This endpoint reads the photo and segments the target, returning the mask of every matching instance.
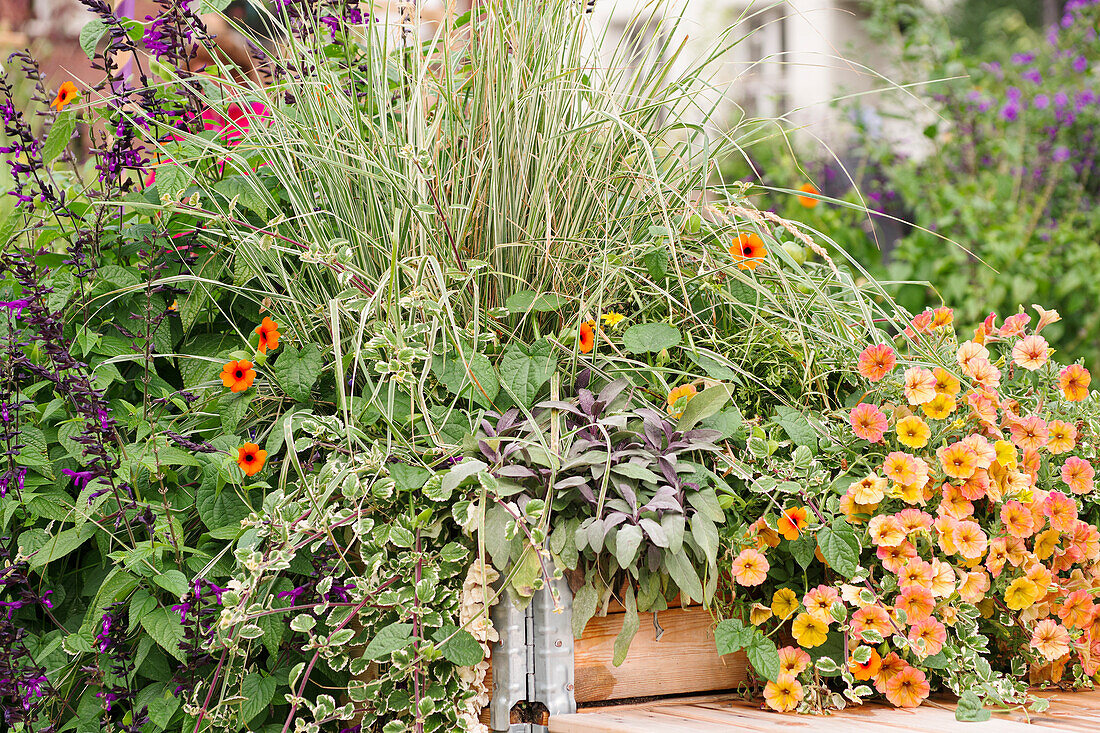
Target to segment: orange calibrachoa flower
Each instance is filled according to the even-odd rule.
[[[791,507],[783,511],[777,523],[777,531],[786,539],[792,541],[798,539],[801,529],[808,525],[808,513],[805,507]]]
[[[1061,470],[1061,478],[1074,494],[1083,494],[1091,492],[1093,488],[1095,470],[1089,462],[1077,457],[1067,459]]]
[[[79,90],[72,81],[67,81],[62,83],[54,100],[51,102],[50,107],[55,109],[59,112],[76,99],[79,94]]]
[[[1035,625],[1029,645],[1048,661],[1053,661],[1069,653],[1070,649],[1070,636],[1068,631],[1065,627],[1051,619],[1044,619]]]
[[[589,353],[593,350],[595,342],[595,332],[592,322],[586,322],[581,324],[579,331],[579,336],[580,340],[579,349],[581,353],[585,354]]]
[[[780,588],[773,594],[771,606],[770,607],[772,612],[776,617],[784,620],[792,616],[797,610],[799,606],[799,602],[795,592],[788,588]],[[799,674],[803,669],[800,669],[793,674]]]
[[[1091,382],[1091,376],[1088,370],[1080,365],[1074,364],[1061,369],[1059,376],[1059,387],[1067,401],[1084,401],[1088,396],[1088,389]]]
[[[741,270],[755,270],[763,258],[767,256],[767,251],[763,241],[756,233],[741,233],[736,236],[732,245],[728,250]]]
[[[1076,428],[1072,424],[1059,420],[1053,420],[1048,425],[1048,442],[1045,447],[1052,454],[1057,455],[1068,452],[1074,448],[1076,443],[1077,433]]]
[[[937,379],[931,371],[925,368],[917,367],[911,367],[904,372],[904,392],[909,405],[920,405],[933,399],[937,393],[936,389]]]
[[[756,550],[749,548],[742,551],[733,561],[731,569],[734,579],[738,584],[749,587],[759,585],[765,581],[770,566],[763,554]]]
[[[764,696],[767,706],[778,712],[788,712],[794,710],[803,699],[803,688],[793,675],[785,674],[780,674],[775,681],[767,682],[764,689]]]
[[[934,398],[922,404],[921,409],[930,419],[943,420],[956,410],[956,402],[954,398],[948,394],[942,393],[938,393]]]
[[[949,372],[942,367],[936,367],[933,371],[936,381],[935,390],[937,393],[944,394],[951,396],[957,395],[960,391],[961,387],[960,381]]]
[[[1027,370],[1034,371],[1043,366],[1049,359],[1051,350],[1046,340],[1038,335],[1031,335],[1017,341],[1012,350],[1012,355],[1014,363]]]
[[[888,426],[887,416],[877,406],[867,403],[860,403],[849,413],[849,422],[856,436],[872,443],[880,442]]]
[[[252,362],[246,360],[230,361],[223,366],[223,370],[220,376],[224,386],[236,393],[244,392],[250,388],[256,376]]]
[[[929,426],[921,418],[915,415],[910,415],[898,421],[895,426],[895,430],[899,442],[908,447],[914,449],[921,449],[927,444],[931,434]]]
[[[807,669],[812,661],[810,655],[802,649],[791,646],[786,646],[778,650],[778,654],[780,663],[780,674],[798,675]]]
[[[261,471],[266,460],[267,453],[256,444],[252,443],[246,443],[238,449],[237,464],[246,476],[250,477]]]
[[[857,366],[859,373],[872,382],[880,381],[885,375],[893,369],[896,364],[896,356],[894,350],[886,344],[878,344],[867,347],[860,355]]]
[[[812,209],[819,204],[819,199],[815,198],[821,191],[813,184],[808,182],[799,186],[798,190],[808,195],[801,195],[797,197],[799,202],[803,207]]]
[[[261,354],[266,354],[268,349],[274,350],[278,348],[280,335],[278,324],[268,317],[264,317],[260,325],[256,327],[255,331],[259,336],[259,342],[256,350]]]
[[[799,645],[804,648],[813,648],[822,644],[826,641],[828,633],[828,623],[823,620],[808,613],[802,612],[792,621],[792,636]]]
[[[930,691],[930,686],[923,672],[911,666],[907,666],[885,683],[885,693],[889,701],[898,707],[910,708],[919,706],[928,696]]]

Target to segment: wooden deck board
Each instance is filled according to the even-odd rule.
[[[1038,693],[1051,699],[1050,709],[1038,714],[1020,710],[997,712],[986,723],[961,723],[955,720],[953,701],[934,698],[917,709],[903,710],[876,703],[851,708],[825,716],[780,714],[761,708],[760,703],[729,696],[672,699],[629,706],[608,706],[572,715],[552,716],[549,725],[550,733],[706,733],[719,730],[752,733],[771,733],[781,728],[818,733],[995,733],[1037,733],[1041,731],[1077,731],[1081,733],[1100,731],[1100,691],[1078,692],[1045,691]]]

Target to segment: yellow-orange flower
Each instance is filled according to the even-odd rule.
[[[1095,470],[1089,462],[1076,456],[1067,459],[1061,470],[1061,477],[1074,494],[1084,494],[1092,491],[1094,484],[1094,478]]]
[[[988,537],[976,522],[967,520],[961,521],[954,525],[951,534],[951,539],[959,555],[972,560],[980,558],[985,552],[988,546]]]
[[[734,580],[739,584],[745,586],[754,586],[762,584],[766,578],[770,566],[763,554],[756,550],[751,548],[743,550],[734,560],[731,569]]]
[[[869,505],[876,504],[884,499],[887,486],[886,478],[873,473],[857,482],[853,482],[849,487],[848,493],[856,504]]]
[[[754,270],[768,254],[763,240],[756,233],[741,233],[736,236],[732,246],[728,249],[739,269],[744,270]]]
[[[267,455],[266,451],[260,449],[258,445],[253,443],[246,443],[238,449],[237,464],[245,474],[247,476],[252,476],[259,472],[263,468]]]
[[[912,449],[919,449],[927,445],[931,432],[929,426],[922,419],[915,415],[910,415],[898,421],[895,427],[895,431],[899,442]]]
[[[857,367],[860,374],[872,382],[877,382],[896,366],[896,356],[894,350],[886,344],[878,344],[867,347],[859,356]]]
[[[784,620],[792,616],[797,610],[799,606],[798,598],[794,591],[788,588],[780,588],[773,594],[771,606],[771,611],[776,617]]]
[[[921,409],[929,418],[934,419],[941,420],[953,413],[956,408],[956,402],[954,398],[947,394],[939,393],[933,399],[921,405]]]
[[[807,669],[811,661],[810,655],[802,649],[792,646],[786,646],[778,650],[778,654],[780,663],[780,674],[796,675],[800,674]]]
[[[868,641],[864,632],[876,632],[884,638],[888,638],[892,629],[888,613],[879,605],[870,605],[862,608],[853,613],[851,623],[851,630],[854,636],[863,641]]]
[[[1016,448],[1011,442],[1003,440],[999,440],[994,443],[994,447],[996,455],[996,462],[1006,469],[1011,470],[1016,468],[1018,464],[1018,453]]]
[[[751,605],[750,614],[750,623],[755,626],[759,626],[771,618],[773,614],[769,606],[759,603],[755,603]]]
[[[689,401],[696,396],[697,390],[695,386],[691,384],[685,384],[671,390],[667,398],[668,412],[674,417],[681,417]]]
[[[957,362],[963,370],[969,374],[974,361],[980,359],[988,361],[989,355],[989,351],[984,345],[971,341],[967,341],[960,345],[956,355]]]
[[[764,690],[765,705],[778,712],[788,712],[796,709],[803,698],[803,687],[792,675],[780,674],[775,681],[767,681]]]
[[[967,572],[960,570],[959,572],[961,581],[958,591],[961,598],[970,603],[976,603],[981,600],[989,589],[991,584],[989,576],[984,570],[979,569]]]
[[[905,612],[907,623],[912,624],[919,620],[930,616],[935,606],[935,600],[930,590],[919,586],[911,586],[901,591],[895,602],[895,608]]]
[[[957,442],[938,448],[936,454],[946,475],[955,478],[966,479],[973,475],[977,468],[977,455],[973,449],[961,442]]]
[[[906,535],[899,521],[893,515],[877,515],[871,519],[869,527],[872,542],[879,547],[895,547],[905,540]]]
[[[1045,447],[1051,454],[1058,455],[1070,451],[1075,447],[1077,435],[1076,428],[1072,424],[1059,420],[1053,420],[1048,425],[1048,442]]]
[[[1010,430],[1013,443],[1025,450],[1032,450],[1037,451],[1047,443],[1049,438],[1049,431],[1048,427],[1043,419],[1034,415],[1027,418],[1012,420]]]
[[[230,361],[224,365],[220,376],[224,386],[236,393],[244,392],[252,385],[256,375],[252,362],[246,360]]]
[[[1029,645],[1048,661],[1054,661],[1069,653],[1070,649],[1070,635],[1066,628],[1051,619],[1044,619],[1036,624]]]
[[[803,648],[813,648],[822,644],[826,641],[828,632],[828,623],[808,613],[802,612],[792,621],[792,634],[796,642]]]
[[[50,107],[54,108],[59,112],[76,99],[79,94],[78,87],[71,81],[67,81],[62,83],[54,100],[51,102]]]
[[[892,677],[885,685],[885,693],[889,701],[897,707],[908,708],[917,707],[928,697],[930,686],[923,672],[911,666],[906,666],[903,670]]]
[[[609,327],[613,327],[625,319],[624,315],[615,311],[610,311],[603,314],[600,317],[604,324]]]
[[[833,606],[839,599],[839,594],[836,589],[825,585],[820,585],[807,593],[803,599],[803,604],[806,608],[806,612],[827,624],[831,623],[831,610]]]
[[[1031,580],[1023,576],[1013,581],[1004,592],[1005,604],[1012,610],[1022,610],[1030,607],[1038,600],[1040,593],[1038,586]]]
[[[1067,401],[1084,401],[1088,396],[1088,389],[1091,382],[1091,376],[1088,370],[1080,365],[1074,364],[1061,369],[1059,376],[1059,387]]]
[[[1035,520],[1030,510],[1018,501],[1013,500],[1005,503],[1002,507],[1000,516],[1006,531],[1009,535],[1020,538],[1030,537],[1035,531]]]
[[[882,660],[880,671],[875,681],[875,687],[881,693],[885,693],[886,687],[890,680],[900,673],[908,666],[904,660],[895,652],[890,652]]]
[[[260,325],[256,327],[255,331],[259,336],[259,342],[256,350],[261,354],[265,354],[269,349],[274,350],[278,348],[280,336],[279,328],[278,324],[268,317],[264,317]]]
[[[798,190],[808,195],[801,195],[797,197],[799,202],[803,207],[812,209],[818,205],[820,199],[814,198],[821,193],[818,188],[811,183],[805,183],[799,186]]]
[[[956,395],[960,392],[961,386],[961,382],[943,367],[937,367],[932,371],[936,379],[935,391],[940,394],[946,394],[950,396]]]
[[[885,459],[882,468],[882,473],[896,483],[905,486],[913,485],[922,481],[922,475],[921,466],[916,457],[900,451],[896,451],[888,454]]]

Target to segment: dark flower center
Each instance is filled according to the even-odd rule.
[[[256,457],[252,454],[246,454],[245,459],[246,462],[250,463],[254,461]]]
[[[236,378],[239,379],[243,379],[244,375],[242,370],[238,369],[235,373]]]

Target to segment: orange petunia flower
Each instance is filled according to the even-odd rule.
[[[881,441],[888,426],[887,416],[877,406],[867,403],[860,403],[849,413],[849,422],[856,436],[872,443]]]
[[[668,411],[670,415],[677,418],[682,417],[687,405],[697,395],[697,389],[694,385],[686,384],[675,388],[671,390],[667,397]]]
[[[246,476],[252,476],[259,472],[263,467],[266,460],[267,453],[256,444],[252,443],[246,443],[238,449],[237,464]]]
[[[799,202],[803,207],[811,209],[818,205],[820,199],[814,198],[821,193],[816,186],[811,183],[804,183],[798,187],[798,190],[809,195],[797,197]]]
[[[889,701],[897,707],[910,708],[919,706],[923,700],[929,696],[930,686],[923,672],[911,666],[906,666],[903,670],[892,677],[885,685],[885,693]]]
[[[761,260],[768,254],[762,239],[756,233],[743,233],[736,235],[733,244],[728,250],[741,270],[753,270],[759,265]]]
[[[795,710],[803,698],[804,693],[801,683],[796,680],[794,676],[786,674],[780,674],[775,681],[767,681],[764,691],[765,705],[778,712],[789,712]]]
[[[784,510],[777,523],[777,528],[780,534],[786,539],[791,541],[799,539],[800,529],[808,525],[808,514],[805,507],[793,507]]]
[[[1034,628],[1029,645],[1048,661],[1053,661],[1069,653],[1071,638],[1067,629],[1051,619],[1043,619]]]
[[[66,81],[60,87],[56,97],[50,105],[50,107],[55,108],[59,112],[76,99],[79,94],[78,87],[71,81]]]
[[[259,336],[259,342],[256,350],[261,354],[266,354],[268,349],[274,350],[278,348],[280,335],[278,324],[268,317],[264,317],[260,325],[256,327],[255,331]]]
[[[245,360],[227,362],[224,366],[221,377],[224,386],[236,393],[243,392],[250,388],[256,376],[252,362]]]
[[[1076,429],[1074,425],[1060,420],[1053,420],[1048,425],[1048,442],[1046,447],[1049,452],[1055,455],[1067,452],[1073,449],[1076,443],[1077,435]]]
[[[908,638],[915,653],[920,657],[934,656],[940,652],[947,638],[946,629],[943,624],[931,617],[914,622],[909,632]]]
[[[736,583],[745,586],[754,586],[762,584],[767,576],[770,566],[764,555],[753,549],[744,549],[734,560],[731,567],[731,571]]]
[[[591,322],[586,322],[581,324],[579,331],[580,339],[580,343],[579,348],[580,352],[585,354],[589,353],[593,350],[595,342],[595,334],[593,326]]]

